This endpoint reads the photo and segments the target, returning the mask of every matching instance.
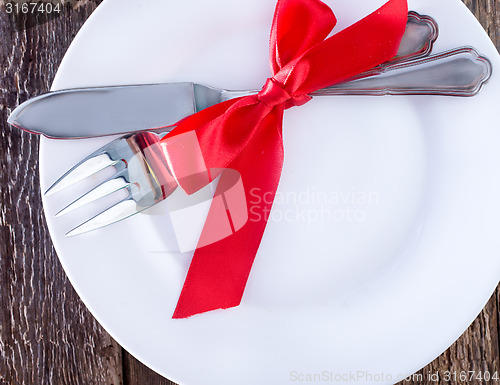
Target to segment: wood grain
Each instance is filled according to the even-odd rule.
[[[463,1],[479,21],[488,34],[499,51],[500,49],[500,1],[496,0],[463,0]]]
[[[21,19],[13,20],[8,18],[2,6],[0,14],[0,150],[0,355],[0,384],[30,385],[39,384],[122,384],[122,350],[97,323],[79,299],[67,279],[54,251],[45,223],[38,180],[38,138],[11,128],[6,123],[7,117],[13,107],[28,98],[47,91],[60,61],[74,35],[96,6],[93,2],[76,12],[66,8],[63,15],[50,21]],[[23,23],[34,22],[33,27],[23,29]]]
[[[61,59],[75,34],[100,1],[85,0],[72,2],[59,17],[31,19],[13,19],[7,16],[0,0],[0,273],[0,385],[78,385],[169,385],[173,383],[150,370],[122,349],[99,325],[81,302],[68,281],[54,251],[46,226],[42,209],[38,178],[38,138],[8,127],[6,120],[11,110],[22,101],[48,90]],[[458,372],[465,370],[500,371],[499,342],[500,287],[478,317],[462,337],[437,359],[401,384],[487,384],[496,383],[476,380],[464,382],[443,380],[445,371]],[[498,49],[500,49],[500,0],[464,0],[489,34]],[[431,375],[441,375],[438,383]]]

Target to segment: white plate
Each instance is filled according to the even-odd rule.
[[[53,215],[97,179],[43,199],[46,217],[58,255],[74,287],[97,319],[118,342],[145,364],[171,380],[184,384],[289,384],[316,374],[334,384],[359,376],[358,382],[394,383],[432,361],[460,336],[481,310],[495,288],[500,275],[500,178],[500,133],[497,122],[497,102],[500,97],[500,78],[495,72],[489,84],[474,98],[430,97],[341,97],[317,98],[303,107],[287,110],[284,125],[286,160],[276,203],[239,308],[215,311],[180,320],[171,319],[192,255],[168,252],[170,231],[165,220],[165,202],[150,211],[104,229],[66,240],[63,234],[92,212],[94,206],[57,219]],[[53,83],[53,89],[90,86],[182,81],[192,81],[233,89],[252,89],[261,86],[268,75],[268,35],[274,9],[274,1],[190,0],[179,2],[159,0],[106,0],[87,22],[70,47]],[[441,29],[435,52],[470,44],[492,60],[495,69],[500,67],[499,55],[478,23],[459,0],[410,0],[410,9],[435,17]],[[67,168],[110,139],[59,141],[42,139],[40,161],[42,191],[55,181]],[[385,1],[330,0],[339,20],[338,31],[372,11]]]

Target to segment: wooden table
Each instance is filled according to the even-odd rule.
[[[145,367],[119,346],[92,317],[69,283],[55,253],[46,225],[42,208],[38,176],[38,138],[9,127],[6,120],[11,110],[21,102],[48,90],[62,57],[80,27],[97,6],[100,0],[88,0],[74,1],[66,5],[60,16],[49,21],[45,15],[36,19],[9,19],[2,0],[0,0],[0,253],[0,385],[35,384],[73,385],[77,384],[136,385],[172,384],[168,381]],[[430,374],[462,371],[500,371],[499,342],[499,304],[500,292],[498,288],[479,316],[462,337],[437,359],[419,372],[409,384],[438,384]],[[496,45],[500,49],[500,0],[463,0],[485,28]],[[463,382],[440,380],[440,384],[488,383],[480,380]]]

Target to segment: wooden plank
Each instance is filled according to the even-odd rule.
[[[118,385],[123,383],[121,349],[97,323],[79,299],[67,279],[54,251],[46,226],[42,209],[38,175],[38,138],[7,126],[6,119],[12,108],[25,99],[47,91],[60,61],[75,34],[97,4],[93,2],[77,9],[65,8],[62,15],[50,21],[7,17],[4,7],[0,7],[0,203],[0,384],[26,385],[47,384],[67,385],[82,384],[111,384]]]
[[[175,385],[175,383],[161,376],[147,367],[141,363],[131,355],[125,351],[123,353],[123,367],[124,385]]]

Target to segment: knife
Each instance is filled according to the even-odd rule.
[[[142,131],[169,131],[171,125],[188,116],[212,105],[241,96],[254,94],[259,91],[232,91],[219,89],[188,82],[183,83],[172,83],[75,89],[52,92],[29,100],[16,108],[7,121],[15,127],[37,134],[42,134],[50,138],[83,138]],[[361,78],[313,92],[310,96],[327,95],[408,95],[425,94],[459,96],[474,96],[491,75],[492,69],[491,62],[472,48],[465,47],[414,61],[383,66]]]
[[[79,138],[111,135],[144,130],[163,129],[196,112],[203,108],[221,101],[218,90],[187,82],[185,83],[172,83],[71,89],[52,92],[32,98],[18,106],[8,118],[8,123],[17,128],[36,134],[42,134],[51,138]],[[406,62],[428,56],[438,35],[438,26],[432,18],[410,11],[398,54],[394,59],[370,72],[357,77],[372,77],[383,71],[385,66]],[[225,97],[254,93],[255,91],[240,93],[225,93]],[[348,94],[353,93],[351,89],[346,91]]]

